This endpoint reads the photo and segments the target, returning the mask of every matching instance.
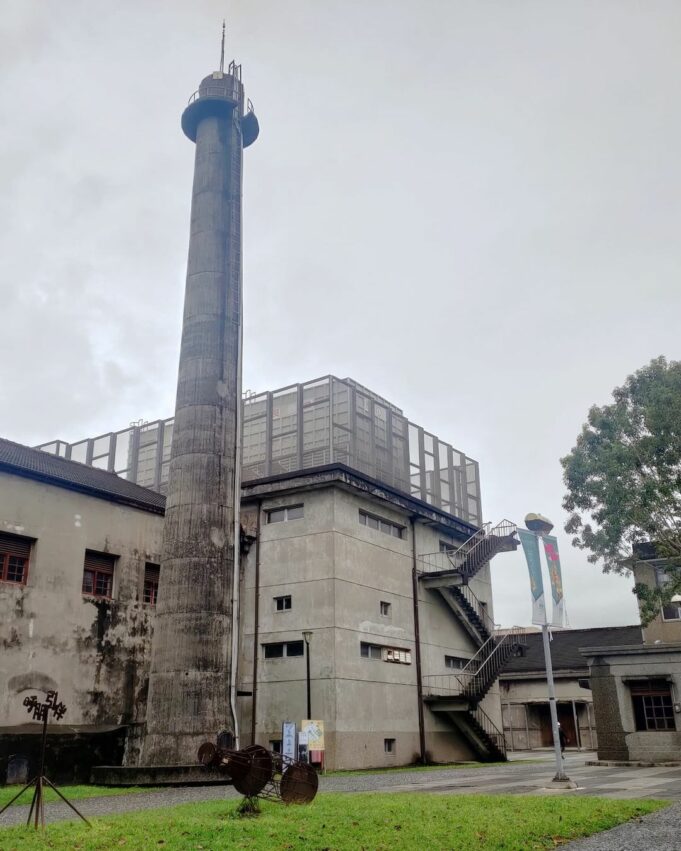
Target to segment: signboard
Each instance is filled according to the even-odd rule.
[[[296,724],[293,722],[285,721],[282,726],[282,753],[283,755],[292,759],[297,759],[296,752]]]
[[[308,750],[322,751],[325,749],[324,740],[324,722],[320,720],[303,720],[301,724],[301,733],[305,735],[308,748]]]
[[[530,579],[532,599],[532,624],[546,625],[546,608],[538,540],[537,536],[532,532],[518,528],[518,533],[526,559]]]
[[[307,733],[302,731],[298,733],[298,760],[302,762],[308,762],[308,754]]]

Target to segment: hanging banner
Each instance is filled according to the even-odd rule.
[[[530,579],[532,599],[532,623],[539,625],[547,624],[546,615],[546,610],[538,540],[536,534],[519,528],[517,532],[520,539],[527,562]]]
[[[558,542],[556,536],[544,535],[542,538],[549,572],[553,605],[552,620],[552,626],[563,627],[566,625],[564,597],[563,592],[561,564],[558,549]]]

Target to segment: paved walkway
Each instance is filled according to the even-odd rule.
[[[453,769],[447,768],[424,771],[401,771],[366,774],[333,775],[320,778],[320,791],[347,792],[377,791],[381,792],[414,791],[445,794],[554,794],[546,788],[555,771],[551,753],[533,753],[523,755],[514,754],[511,763],[486,767]],[[576,791],[559,794],[594,795],[613,798],[660,798],[681,801],[681,768],[620,768],[584,765],[587,759],[593,758],[593,754],[568,752],[565,763],[567,774],[580,785]],[[75,802],[85,816],[108,815],[187,803],[239,797],[232,788],[210,786],[173,788],[124,796],[85,799]],[[0,826],[24,823],[29,812],[27,805],[13,806],[0,817]],[[46,818],[51,821],[74,818],[73,814],[62,802],[45,805]],[[664,824],[676,821],[681,828],[681,808],[674,807],[664,814]],[[520,756],[541,760],[532,764],[513,761]],[[595,845],[583,848],[606,848],[611,847]],[[671,847],[681,847],[681,840]],[[653,843],[646,848],[659,847]]]

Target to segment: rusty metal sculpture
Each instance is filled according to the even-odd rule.
[[[22,703],[34,719],[43,723],[39,774],[34,777],[0,810],[0,815],[29,788],[35,785],[35,789],[26,825],[29,826],[33,815],[35,829],[38,829],[39,821],[45,829],[44,800],[44,787],[49,786],[87,825],[91,826],[88,821],[78,810],[44,774],[48,719],[50,714],[57,720],[61,720],[68,709],[66,705],[58,700],[58,691],[48,691],[45,701],[41,702],[36,695],[27,696]]]
[[[199,748],[198,760],[203,766],[217,767],[231,777],[234,788],[251,804],[251,809],[256,809],[255,799],[259,798],[280,801],[287,804],[308,804],[314,799],[318,788],[318,776],[313,767],[305,763],[296,761],[285,755],[270,751],[259,745],[252,745],[242,750],[233,750],[214,745],[212,742],[206,742]]]

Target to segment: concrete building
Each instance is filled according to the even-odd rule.
[[[94,760],[122,760],[127,743],[126,759],[136,760],[136,738],[125,734],[144,718],[150,648],[160,560],[164,497],[98,469],[58,458],[0,439],[0,782],[23,779],[38,755],[40,726],[27,715],[22,699],[29,694],[55,689],[68,708],[63,723],[50,726],[51,750],[63,779],[88,779],[79,767]]]
[[[551,652],[557,703],[558,718],[568,737],[569,747],[595,750],[598,742],[598,734],[589,679],[589,666],[579,649],[597,644],[612,647],[642,645],[641,626],[632,626],[552,631]],[[515,654],[507,663],[499,679],[506,747],[510,750],[531,750],[553,746],[542,636],[539,631],[527,634],[526,645],[518,648]]]
[[[681,615],[679,602],[673,598],[672,603],[662,606],[660,612],[643,630],[643,643],[617,647],[605,647],[599,642],[581,650],[589,666],[596,722],[599,730],[598,757],[603,761],[646,762],[681,762],[681,634]],[[630,564],[636,582],[654,587],[664,586],[667,581],[668,562],[660,557],[653,543],[636,544]]]
[[[326,722],[326,767],[403,764],[423,754],[434,760],[504,757],[497,675],[515,642],[513,636],[502,642],[495,638],[489,559],[514,545],[512,524],[482,528],[420,497],[420,486],[431,463],[437,473],[440,501],[446,484],[461,482],[462,472],[449,461],[467,457],[405,419],[395,406],[390,407],[397,431],[404,425],[416,438],[413,489],[402,476],[403,490],[341,462],[252,478],[242,483],[237,723],[240,742],[277,743],[284,719],[299,722],[305,713],[305,663],[302,630],[313,631],[310,645],[312,714]],[[26,532],[33,540],[26,582],[0,582],[5,629],[11,624],[23,640],[2,635],[13,647],[7,676],[49,668],[42,647],[63,641],[66,653],[56,684],[73,693],[70,723],[125,728],[127,764],[135,764],[144,727],[149,660],[149,639],[156,596],[132,607],[144,615],[145,643],[127,657],[126,629],[135,630],[133,615],[122,617],[118,595],[131,600],[133,576],[122,573],[98,595],[76,587],[85,556],[64,555],[64,566],[36,560],[47,534],[62,538],[70,533],[72,517],[56,510],[62,498],[57,490],[94,475],[102,492],[96,503],[104,525],[122,487],[151,504],[144,540],[136,540],[137,566],[134,581],[143,596],[142,562],[159,565],[164,497],[103,469],[7,443],[2,522],[11,533],[32,511],[43,525]],[[83,629],[101,636],[87,654],[67,638],[73,630],[43,610],[32,622],[20,613],[14,598],[31,598],[34,581],[51,586],[54,612],[77,607],[84,619]],[[115,645],[135,673],[134,708],[125,703],[131,689],[115,677],[100,677],[107,662],[101,653]],[[61,476],[49,499],[43,496],[45,464],[57,465]],[[354,392],[385,408],[389,404],[354,383],[343,382],[352,409]],[[14,479],[26,478],[26,505],[17,521]],[[107,551],[117,555],[121,572],[126,561],[125,548],[112,531]],[[480,505],[476,463],[466,458],[474,504]],[[82,687],[61,685],[73,664],[82,679]],[[337,391],[333,378],[316,384],[316,405],[323,401],[322,387]],[[54,584],[52,571],[71,571],[71,584]],[[25,641],[29,628],[43,639],[28,653]],[[98,711],[87,701],[99,682]],[[118,613],[114,619],[96,620],[110,606]],[[83,543],[83,548],[105,551],[104,543]],[[27,688],[37,688],[42,680],[29,677]],[[19,721],[15,715],[1,718],[2,724]],[[82,497],[74,494],[73,516]],[[89,460],[97,461],[93,440]]]

